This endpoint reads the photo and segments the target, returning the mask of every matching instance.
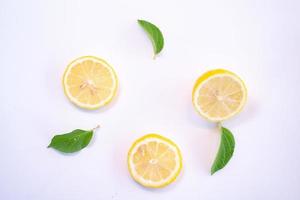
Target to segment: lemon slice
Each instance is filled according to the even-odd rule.
[[[176,144],[168,139],[156,134],[148,134],[137,140],[134,143],[130,149],[128,155],[128,166],[130,173],[134,180],[142,185],[147,187],[158,188],[163,187],[173,182],[179,174],[181,170],[182,166],[182,159],[180,151]]]
[[[196,82],[194,87],[192,96],[193,104],[195,108],[202,116],[211,121],[217,122],[225,120],[239,113],[245,104],[247,97],[247,90],[245,85],[241,79],[238,76],[231,72],[223,69],[215,69],[207,72],[200,76]]]
[[[116,74],[113,69],[108,63],[101,59],[93,56],[85,56],[76,59],[69,64],[65,71],[63,78],[63,85],[66,96],[75,104],[80,107],[88,109],[96,109],[110,102],[115,95],[117,90],[118,80]]]

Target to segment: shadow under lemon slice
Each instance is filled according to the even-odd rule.
[[[175,143],[168,139],[162,136],[155,134],[148,134],[136,140],[131,147],[128,154],[128,168],[131,175],[135,181],[146,187],[156,188],[160,188],[165,186],[171,183],[176,179],[180,172],[182,167],[182,158],[181,153],[179,149]]]
[[[101,107],[107,104],[112,100],[116,93],[118,85],[118,79],[116,74],[114,70],[107,62],[102,59],[92,56],[83,56],[72,61],[67,67],[64,73],[63,78],[63,82],[64,92],[71,102],[80,107],[88,109],[96,109]]]

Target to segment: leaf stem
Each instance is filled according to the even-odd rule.
[[[220,132],[221,132],[222,128],[222,126],[221,121],[219,122],[217,122],[217,127]]]
[[[97,126],[90,130],[94,131],[93,132],[97,129],[101,127],[99,124]]]

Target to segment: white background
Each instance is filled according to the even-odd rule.
[[[299,131],[300,115],[299,99],[300,69],[300,2],[296,0],[272,0],[182,1],[166,0],[136,1],[66,0],[18,0],[0,0],[0,7],[0,121],[1,125],[0,146],[0,200],[61,200],[154,199],[227,200],[251,200],[255,199],[292,200],[300,199],[300,135]],[[225,68],[233,71],[242,77],[248,86],[249,98],[243,113],[223,124],[235,134],[236,146],[234,156],[225,168],[211,177],[209,171],[218,147],[219,137],[214,124],[209,123],[196,114],[191,103],[191,92],[195,79],[205,71],[213,68]],[[170,138],[181,147],[185,166],[177,181],[164,189],[154,190],[144,188],[133,181],[129,175],[126,163],[127,151],[135,139],[153,131]],[[108,107],[95,111],[82,110],[71,104],[63,93],[61,79],[66,66],[73,59],[85,55],[95,55],[105,59],[115,68],[121,84],[118,95]],[[88,148],[72,155],[65,155],[47,147],[53,135],[70,131],[76,128],[89,129],[101,125]],[[165,47],[162,53],[156,60],[152,60],[152,46],[146,35],[135,21],[140,18],[148,20],[160,26],[165,38]]]

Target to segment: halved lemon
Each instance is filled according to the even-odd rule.
[[[193,104],[195,108],[202,116],[211,121],[218,122],[225,120],[239,113],[244,106],[247,98],[247,90],[245,85],[243,81],[235,74],[229,71],[222,69],[216,69],[207,72],[200,76],[194,85],[192,97]]]
[[[66,96],[75,104],[80,107],[88,109],[96,109],[102,106],[108,104],[112,100],[116,93],[118,85],[118,79],[116,74],[114,70],[107,62],[102,59],[92,56],[85,56],[76,59],[69,64],[66,69],[63,78],[63,85]]]
[[[128,156],[128,167],[131,175],[135,181],[146,187],[157,188],[163,187],[173,182],[179,174],[181,170],[182,166],[182,158],[181,153],[179,149],[175,143],[168,139],[162,136],[155,134],[148,134],[135,141],[129,151]]]

